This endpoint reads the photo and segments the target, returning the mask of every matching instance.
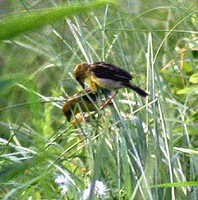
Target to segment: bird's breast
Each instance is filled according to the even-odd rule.
[[[123,87],[122,83],[121,81],[117,81],[110,79],[106,78],[102,78],[94,77],[95,78],[91,80],[93,81],[100,87],[110,90],[116,90]]]

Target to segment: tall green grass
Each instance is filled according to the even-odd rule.
[[[1,77],[0,82],[1,105],[0,110],[0,164],[0,199],[80,199],[85,189],[90,186],[89,199],[98,199],[94,192],[94,188],[98,180],[102,181],[107,188],[106,195],[100,199],[135,199],[156,200],[197,199],[197,165],[197,132],[198,128],[197,107],[197,70],[198,66],[197,51],[198,47],[197,30],[197,6],[196,1],[186,1],[172,2],[162,0],[155,3],[151,1],[129,1],[122,1],[114,7],[108,4],[97,10],[91,9],[60,21],[56,21],[55,16],[49,25],[24,35],[18,35],[10,40],[2,40],[0,46]],[[113,63],[130,72],[134,77],[134,83],[147,91],[149,95],[146,100],[126,89],[121,89],[113,101],[112,105],[101,111],[97,110],[89,121],[75,127],[67,122],[61,111],[63,99],[82,89],[73,78],[73,69],[76,64],[84,61],[91,62],[103,60]],[[47,10],[48,6],[52,6],[60,8],[59,1],[38,1],[34,5],[33,1],[20,1],[8,6],[8,10],[15,8],[20,4],[31,13],[38,9]],[[61,190],[55,182],[60,174],[67,178],[67,192],[61,195]]]

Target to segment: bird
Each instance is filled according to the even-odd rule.
[[[99,87],[104,88],[111,91],[115,91],[115,92],[109,99],[109,100],[104,103],[103,104],[100,108],[102,110],[105,106],[109,104],[113,98],[117,95],[118,91],[118,89],[123,88],[129,88],[133,90],[140,95],[140,96],[145,97],[148,95],[145,91],[133,84],[131,80],[132,80],[133,76],[128,72],[112,64],[102,61],[104,62],[96,62],[88,64],[89,63],[84,62],[80,64],[77,65],[74,69],[74,76],[79,83],[80,83],[83,88],[85,87],[85,79],[88,79],[88,83],[89,87],[92,92],[97,91],[98,86]]]
[[[63,105],[62,109],[63,113],[66,117],[68,121],[70,121],[72,116],[73,115],[77,115],[75,114],[83,112],[94,111],[96,108],[97,98],[98,94],[96,93],[90,92],[90,89],[88,88],[85,89],[67,98]]]

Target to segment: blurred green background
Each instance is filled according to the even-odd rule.
[[[0,0],[0,7],[0,74],[0,181],[0,198],[5,199],[80,199],[84,190],[91,182],[93,187],[95,180],[102,180],[108,189],[105,199],[198,199],[197,185],[198,123],[198,24],[197,16],[198,4],[196,0],[187,1],[181,0],[172,1],[164,0],[155,1],[145,0],[121,0],[114,3],[102,1],[81,1],[81,6],[74,1],[42,0],[35,1],[27,0],[14,1],[10,0]],[[134,77],[134,83],[149,93],[149,97],[145,100],[126,89],[121,89],[115,99],[111,107],[95,113],[95,118],[90,122],[85,123],[78,127],[74,127],[66,120],[62,113],[63,99],[76,93],[82,89],[73,78],[73,70],[76,65],[85,61],[89,62],[104,61],[117,65],[130,72]],[[65,171],[74,182],[64,195],[60,195],[60,190],[54,180],[58,174],[62,174],[60,168]],[[10,30],[16,33],[14,37],[3,38],[4,30],[7,37]],[[97,195],[93,193],[90,199],[98,199]],[[81,172],[82,167],[86,167],[87,172]],[[20,27],[21,33],[17,32]]]

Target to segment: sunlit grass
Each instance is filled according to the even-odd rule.
[[[193,2],[189,3],[177,3],[166,6],[171,2],[161,1],[152,9],[150,0],[143,5],[140,0],[134,4],[124,1],[116,9],[106,4],[104,8],[76,15],[65,20],[26,35],[17,36],[11,41],[3,41],[0,46],[3,62],[2,75],[0,81],[1,106],[0,131],[1,158],[0,177],[0,198],[5,199],[79,199],[88,192],[89,199],[165,199],[197,199],[197,128],[197,99],[196,95],[197,85],[196,73],[197,69],[197,58],[190,52],[198,47],[198,41],[196,36],[197,16]],[[110,106],[103,110],[97,110],[91,115],[90,120],[75,126],[65,120],[61,110],[64,98],[74,94],[82,89],[73,78],[73,69],[76,64],[85,61],[90,62],[104,60],[122,67],[133,75],[135,84],[148,91],[149,95],[145,100],[127,89],[121,89]],[[32,4],[32,10],[42,5],[38,4]]]

